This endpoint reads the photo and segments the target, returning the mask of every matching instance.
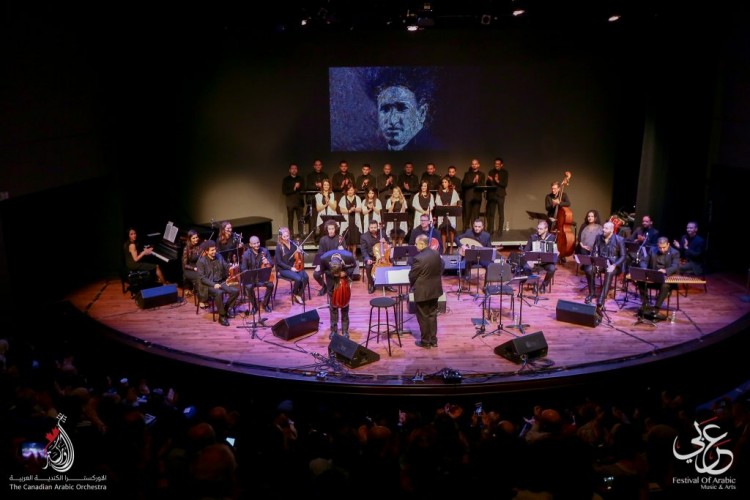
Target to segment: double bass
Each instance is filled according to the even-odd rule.
[[[554,215],[557,232],[556,241],[559,253],[559,257],[563,258],[573,255],[575,246],[575,234],[572,228],[573,222],[573,215],[572,210],[568,207],[563,207],[558,204],[555,208],[555,213]],[[558,201],[562,200],[563,192],[563,187],[569,185],[572,172],[566,171],[564,179],[560,183],[560,189],[556,198]]]

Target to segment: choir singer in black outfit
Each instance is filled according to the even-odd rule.
[[[414,343],[419,347],[427,349],[438,346],[437,335],[438,300],[443,293],[441,278],[444,264],[439,253],[428,246],[428,239],[426,235],[419,235],[416,240],[416,246],[419,253],[413,257],[412,264],[409,274],[409,281],[413,292],[416,309],[416,314],[421,333],[420,339]]]

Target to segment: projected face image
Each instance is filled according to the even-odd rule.
[[[378,118],[380,129],[387,142],[388,150],[399,151],[405,148],[412,139],[423,127],[427,114],[428,104],[419,104],[414,93],[406,87],[400,86],[393,86],[385,89],[379,94],[377,100]]]

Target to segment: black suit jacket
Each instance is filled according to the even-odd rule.
[[[410,284],[414,294],[414,302],[420,302],[439,298],[443,293],[441,278],[444,264],[439,254],[435,251],[429,248],[425,248],[414,257],[412,266],[409,275]]]

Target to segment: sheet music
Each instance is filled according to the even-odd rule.
[[[400,269],[398,270],[393,270],[387,271],[387,282],[391,284],[409,284],[409,273],[410,269]]]
[[[163,238],[171,243],[174,243],[178,233],[178,228],[174,225],[172,221],[168,221],[166,225],[164,233]]]

